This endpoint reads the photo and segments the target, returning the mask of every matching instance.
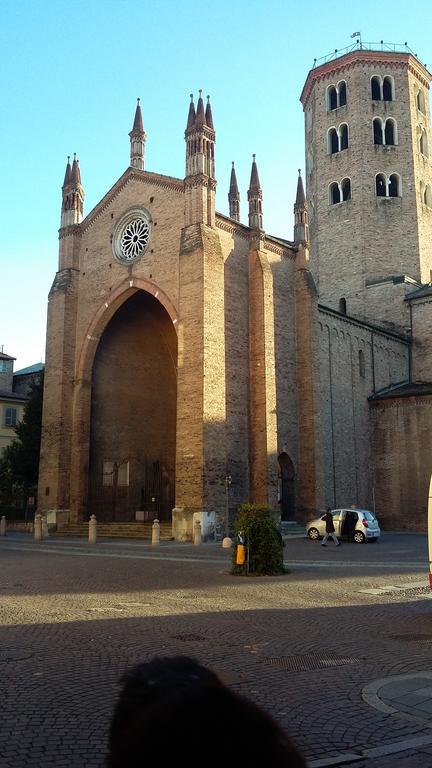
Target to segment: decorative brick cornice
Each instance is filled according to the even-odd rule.
[[[82,237],[82,224],[76,224],[74,225],[67,226],[59,229],[59,240],[72,236],[77,237]]]
[[[242,238],[247,241],[254,240],[259,240],[260,248],[289,258],[295,259],[296,253],[293,243],[292,248],[289,244],[285,245],[272,238],[262,230],[254,230],[221,214],[216,213],[216,227],[231,234]]]
[[[264,249],[277,254],[281,256],[287,257],[295,260],[296,256],[296,251],[294,247],[286,246],[282,244],[277,243],[268,238],[270,237],[265,235],[264,240]]]
[[[205,174],[199,173],[201,174],[196,174],[186,177],[184,181],[184,188],[189,189],[198,187],[202,187],[209,188],[214,191],[216,188],[217,184],[216,180],[210,177]]]
[[[221,214],[216,213],[216,227],[231,234],[242,238],[249,241],[250,233],[249,228],[231,219],[229,219]]]
[[[349,316],[332,309],[321,304],[318,304],[318,311],[320,315],[326,315],[334,318],[341,322],[354,326],[359,327],[375,335],[377,335],[405,344],[408,348],[412,343],[410,339],[364,321]]]
[[[403,68],[407,69],[416,76],[425,88],[429,89],[429,84],[432,76],[426,68],[410,53],[385,52],[363,50],[359,49],[344,55],[337,59],[332,60],[311,70],[308,75],[300,97],[301,102],[306,110],[308,100],[317,81],[328,79],[338,76],[343,72],[352,69],[358,65],[366,65],[370,67],[376,67],[384,65],[390,68]]]
[[[184,184],[183,180],[146,171],[141,171],[134,168],[128,168],[125,172],[102,199],[80,224],[81,231],[87,230],[111,204],[131,181],[138,181],[144,184],[150,184],[182,193],[184,193]]]

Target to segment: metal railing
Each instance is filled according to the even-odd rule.
[[[330,53],[318,59],[314,59],[313,68],[315,68],[330,61],[334,60],[348,53],[359,50],[364,50],[380,52],[387,52],[408,53],[410,54],[420,61],[416,53],[409,47],[407,43],[387,43],[383,41],[375,42],[363,42],[360,36],[356,41],[356,42],[342,49],[336,49]],[[424,62],[422,66],[426,66]]]

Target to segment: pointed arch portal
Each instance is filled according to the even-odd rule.
[[[94,356],[91,380],[90,444],[87,511],[102,521],[134,521],[138,510],[144,512],[144,519],[170,520],[175,500],[175,457],[177,378],[177,335],[171,317],[156,297],[141,289],[125,300],[108,322],[102,333]]]
[[[278,458],[280,474],[280,498],[281,520],[294,520],[295,514],[295,470],[292,460],[286,452],[282,452]]]

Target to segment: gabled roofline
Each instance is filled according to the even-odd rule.
[[[80,232],[83,232],[92,225],[95,221],[112,202],[130,181],[136,180],[145,183],[149,183],[183,193],[184,189],[184,180],[134,168],[129,167],[115,183],[111,188],[89,213],[78,226]]]

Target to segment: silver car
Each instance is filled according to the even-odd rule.
[[[357,543],[362,543],[366,541],[375,541],[379,538],[381,533],[378,522],[375,516],[371,511],[358,508],[342,508],[331,510],[336,536],[343,539],[350,539]],[[316,540],[323,537],[326,532],[326,524],[324,515],[309,522],[306,527],[307,536],[312,540]]]

